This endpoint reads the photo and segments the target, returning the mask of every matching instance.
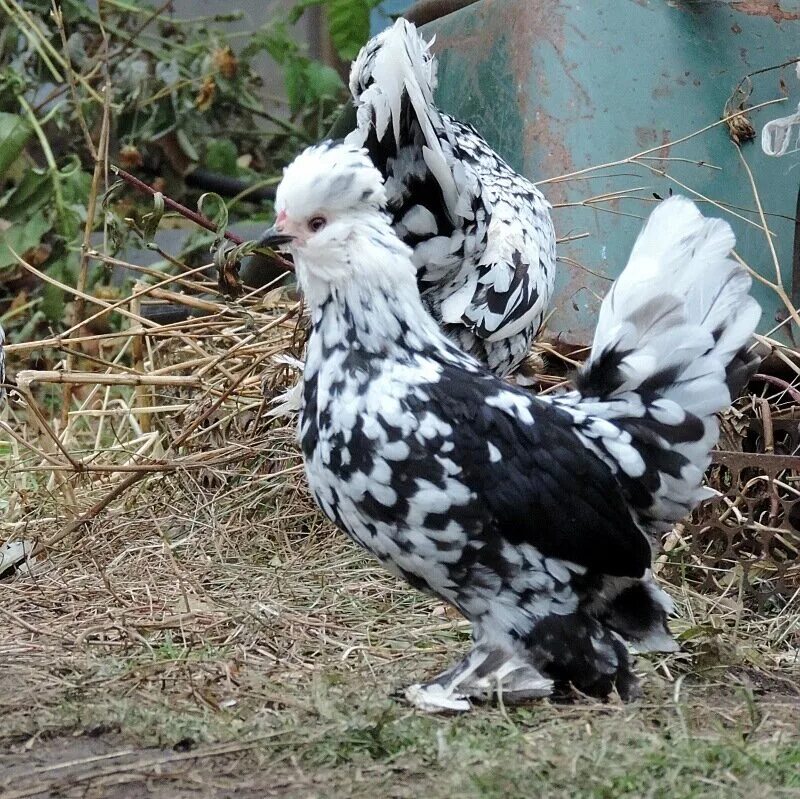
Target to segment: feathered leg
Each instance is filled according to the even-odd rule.
[[[627,648],[621,636],[581,610],[571,614],[561,615],[550,614],[539,620],[531,630],[525,640],[532,662],[558,684],[566,687],[570,684],[583,693],[600,698],[605,698],[615,689],[623,700],[630,701],[640,696],[639,682],[630,667]]]
[[[267,416],[274,417],[280,417],[289,416],[299,412],[301,405],[303,383],[301,379],[294,386],[271,399],[269,403],[275,406],[267,412]]]
[[[512,703],[551,695],[553,688],[553,681],[545,677],[520,655],[515,654],[495,670],[481,676],[475,674],[460,686],[461,691],[476,699],[488,699],[495,695],[501,695],[505,702]]]
[[[469,698],[485,700],[496,694],[501,694],[505,702],[515,702],[552,694],[553,682],[539,673],[531,664],[520,655],[509,650],[483,642],[477,642],[465,658],[429,682],[410,686],[405,693],[406,699],[412,704],[428,712],[470,710]]]
[[[405,697],[410,703],[427,712],[452,711],[468,711],[471,707],[467,694],[458,691],[460,685],[475,675],[486,662],[501,664],[503,655],[498,659],[495,653],[483,646],[477,644],[462,660],[429,682],[409,686],[405,692]]]
[[[606,577],[590,603],[584,607],[604,625],[620,635],[627,642],[631,653],[656,652],[677,652],[680,647],[670,633],[667,622],[668,616],[674,612],[674,602],[655,582],[649,570],[642,579]]]
[[[267,411],[267,416],[274,417],[290,416],[300,411],[303,387],[302,377],[294,386],[271,399],[269,404],[276,406]],[[290,367],[298,371],[302,375],[304,367],[304,362],[286,354],[276,356],[273,360],[274,363]]]

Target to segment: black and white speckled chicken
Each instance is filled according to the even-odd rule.
[[[306,150],[288,167],[276,195],[277,221],[268,238],[290,247],[311,315],[299,431],[308,484],[324,513],[392,572],[453,605],[472,623],[474,647],[459,663],[426,684],[409,687],[406,696],[423,709],[468,709],[469,699],[501,688],[507,701],[546,694],[560,683],[600,697],[616,689],[623,698],[634,698],[638,689],[625,646],[668,652],[676,647],[665,624],[672,601],[655,583],[649,568],[660,535],[708,495],[701,482],[719,433],[716,414],[726,408],[757,365],[748,350],[761,310],[749,294],[750,276],[729,256],[735,237],[725,221],[704,218],[690,200],[674,196],[655,208],[634,246],[626,268],[603,301],[591,353],[571,392],[537,397],[498,378],[447,338],[421,302],[411,250],[392,231],[383,180],[364,151],[329,143]]]
[[[357,112],[357,127],[344,141],[353,145],[366,147],[373,162],[385,179],[387,206],[395,232],[411,249],[423,303],[448,335],[500,377],[510,374],[527,354],[546,313],[553,292],[556,266],[555,236],[548,202],[532,183],[514,171],[473,128],[438,110],[434,102],[437,64],[426,41],[412,24],[401,18],[393,26],[371,39],[362,49],[351,68],[350,89]]]
[[[394,231],[410,248],[424,305],[452,340],[499,376],[509,376],[525,358],[544,319],[553,293],[556,267],[555,235],[548,202],[533,184],[510,168],[471,125],[465,124],[438,110],[434,102],[437,64],[426,41],[412,24],[403,19],[371,39],[362,49],[351,67],[350,89],[356,112],[356,128],[344,139],[349,145],[366,147],[375,166],[385,178],[387,205]],[[297,386],[275,399],[274,416],[298,409],[299,401]],[[295,359],[283,358],[282,362],[300,369]]]

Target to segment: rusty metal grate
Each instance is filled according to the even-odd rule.
[[[781,607],[800,590],[800,456],[728,451],[714,452],[714,460],[707,474],[709,485],[723,494],[708,500],[698,508],[677,538],[672,540],[673,549],[667,559],[666,573],[689,581],[698,591],[719,593],[734,579],[742,578],[743,598],[747,605],[758,612],[773,611]],[[795,420],[792,433],[798,428]]]

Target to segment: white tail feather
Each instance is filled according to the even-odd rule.
[[[750,343],[762,311],[749,293],[751,281],[746,271],[729,256],[736,240],[730,226],[720,219],[705,219],[690,200],[677,196],[662,202],[653,212],[635,243],[627,266],[603,301],[590,357],[579,379],[581,410],[610,421],[630,435],[629,445],[641,458],[630,457],[631,466],[611,452],[625,478],[637,481],[640,490],[644,485],[652,503],[639,509],[642,518],[651,529],[662,529],[680,518],[708,494],[699,485],[719,434],[715,414],[728,407],[732,399],[726,370]],[[596,440],[604,438],[599,427]]]
[[[357,111],[357,128],[345,138],[345,143],[363,146],[373,124],[378,138],[382,138],[391,123],[397,148],[403,145],[404,133],[401,129],[403,95],[407,96],[425,142],[422,151],[425,163],[441,187],[447,208],[453,218],[457,216],[459,205],[459,192],[439,136],[444,130],[441,116],[434,104],[433,93],[436,86],[436,62],[430,54],[430,46],[434,41],[426,42],[413,24],[401,18],[390,28],[384,31],[365,45],[352,65],[350,76],[350,88]]]
[[[703,417],[724,409],[731,402],[725,382],[725,369],[735,354],[750,342],[761,313],[759,306],[749,294],[751,279],[730,256],[736,239],[727,221],[703,218],[694,203],[679,195],[662,202],[651,215],[637,239],[627,265],[602,304],[588,368],[610,351],[629,352],[618,365],[626,379],[612,394],[634,390],[656,374],[672,367],[679,369],[680,379],[665,387],[664,398],[674,400],[683,410]]]

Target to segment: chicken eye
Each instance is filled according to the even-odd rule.
[[[313,232],[317,232],[324,228],[326,224],[326,219],[321,216],[315,216],[310,219],[308,223],[309,229]]]

